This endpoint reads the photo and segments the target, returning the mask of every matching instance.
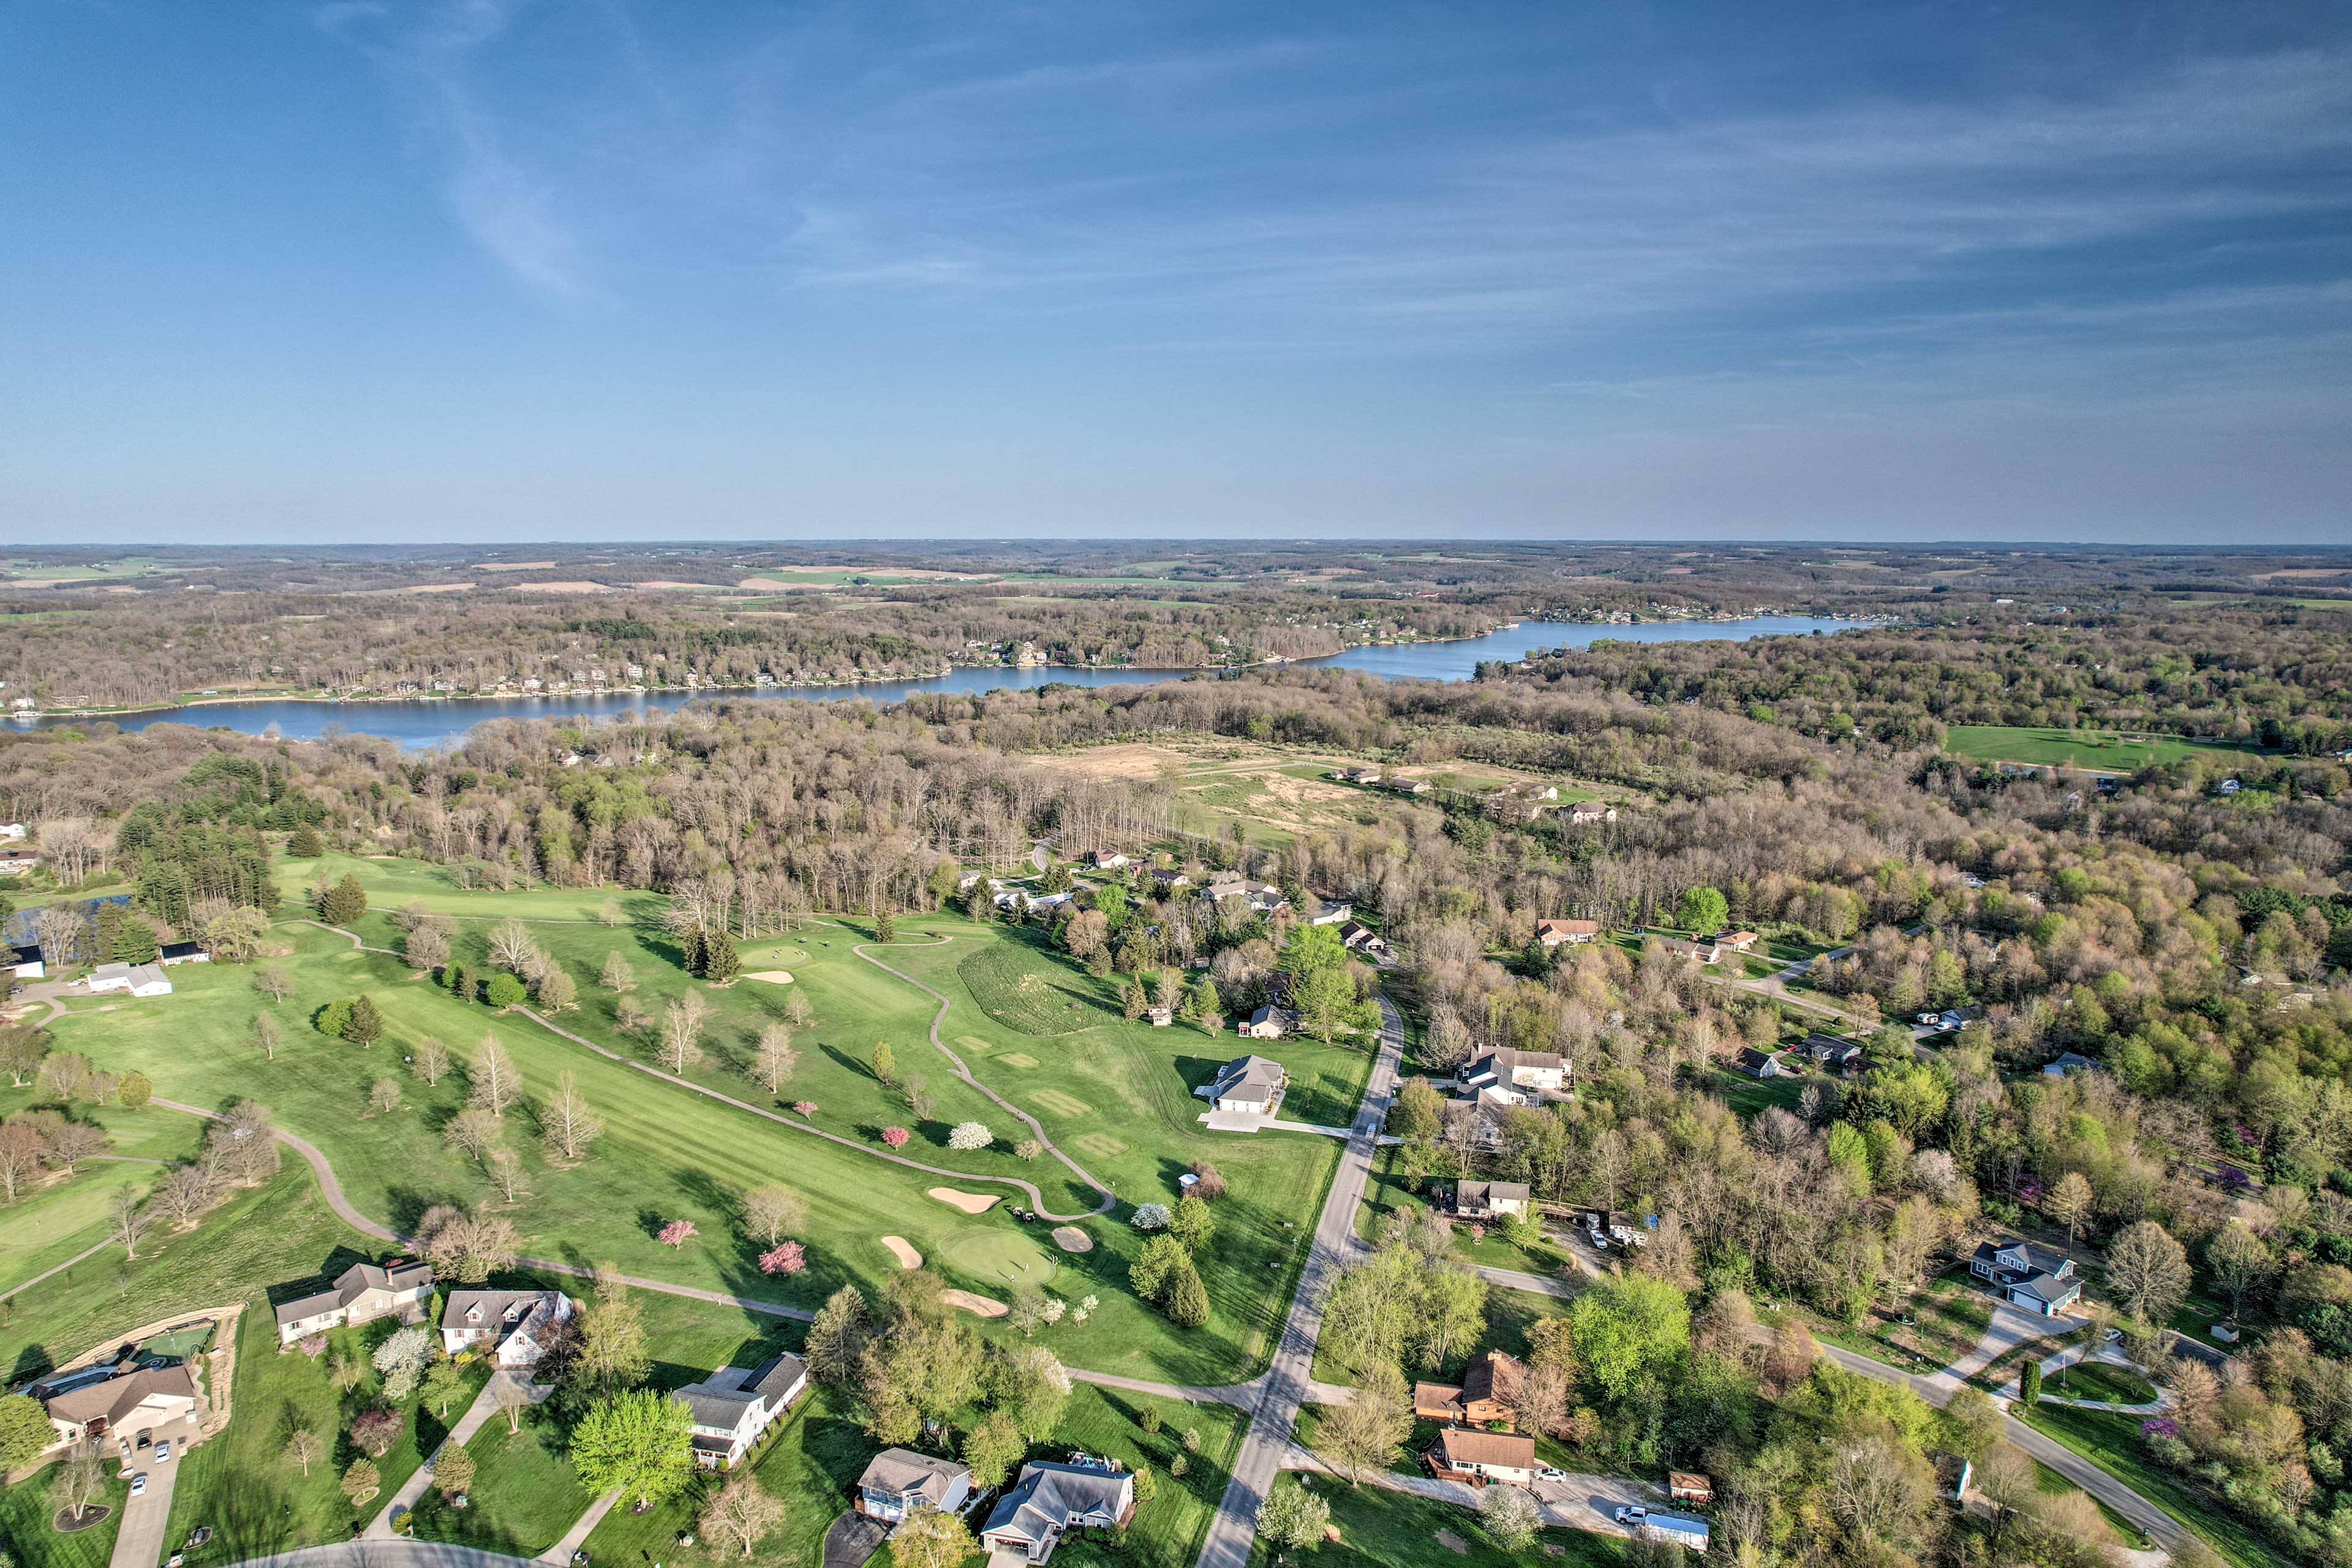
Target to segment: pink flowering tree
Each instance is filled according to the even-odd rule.
[[[674,1220],[664,1226],[657,1235],[657,1240],[664,1245],[676,1248],[680,1247],[698,1234],[698,1228],[692,1220]]]
[[[883,1142],[889,1147],[895,1150],[902,1147],[909,1141],[910,1135],[908,1130],[901,1127],[893,1126],[885,1128],[881,1135]]]
[[[812,1117],[819,1108],[815,1102],[800,1100],[793,1103],[792,1110],[803,1117]]]
[[[806,1267],[802,1243],[793,1240],[785,1240],[758,1258],[758,1267],[764,1275],[796,1275]]]

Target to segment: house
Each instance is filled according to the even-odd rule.
[[[1378,963],[1392,955],[1392,949],[1377,931],[1357,921],[1349,920],[1341,924],[1339,932],[1344,948],[1371,959]]]
[[[1339,925],[1352,919],[1352,905],[1346,902],[1333,902],[1318,900],[1308,918],[1308,923],[1315,926]]]
[[[1454,1191],[1454,1213],[1461,1217],[1474,1219],[1490,1218],[1500,1215],[1524,1215],[1529,1212],[1531,1191],[1528,1183],[1481,1181],[1465,1179],[1457,1181]]]
[[[135,965],[116,962],[99,965],[88,979],[88,989],[93,993],[124,992],[135,996],[150,996],[172,994],[173,986],[156,963]]]
[[[16,876],[27,874],[38,868],[42,858],[38,851],[19,847],[0,848],[0,876]]]
[[[1793,1048],[1795,1052],[1826,1070],[1845,1070],[1863,1060],[1864,1049],[1858,1042],[1840,1037],[1817,1031],[1810,1034]]]
[[[1783,1058],[1777,1053],[1769,1053],[1751,1047],[1743,1047],[1734,1060],[1738,1070],[1760,1079],[1773,1079],[1784,1076]]]
[[[387,1265],[359,1264],[344,1271],[328,1290],[285,1302],[273,1309],[282,1349],[310,1335],[339,1327],[367,1323],[390,1315],[412,1322],[419,1321],[435,1282],[429,1264],[396,1258]]]
[[[1263,1039],[1279,1039],[1297,1030],[1298,1024],[1297,1014],[1287,1008],[1267,1005],[1257,1008],[1249,1017],[1239,1024],[1237,1032],[1245,1037]]]
[[[7,966],[14,977],[22,980],[37,980],[45,977],[46,970],[42,951],[37,945],[13,946]]]
[[[27,837],[28,829],[21,823],[0,824],[0,842],[20,842]]]
[[[1152,1027],[1168,1027],[1171,1026],[1174,1018],[1173,1008],[1160,1005],[1152,1005],[1146,1008],[1145,1016]]]
[[[205,963],[209,962],[209,952],[197,942],[176,942],[162,944],[159,949],[159,960],[162,966],[168,967],[184,963]]]
[[[1209,1099],[1214,1110],[1234,1114],[1270,1115],[1278,1107],[1287,1085],[1286,1070],[1276,1061],[1248,1054],[1227,1064],[1211,1084],[1195,1092]]]
[[[1752,950],[1759,939],[1759,934],[1750,931],[1738,931],[1717,936],[1715,940],[1719,947],[1726,951],[1744,953]]]
[[[1559,1054],[1499,1047],[1485,1053],[1461,1070],[1456,1081],[1465,1087],[1481,1089],[1490,1086],[1523,1091],[1528,1099],[1547,1093],[1566,1094],[1572,1072],[1568,1058]]]
[[[1474,1354],[1465,1368],[1463,1384],[1457,1386],[1431,1383],[1416,1383],[1413,1394],[1416,1417],[1473,1426],[1507,1430],[1515,1426],[1520,1394],[1528,1375],[1527,1364],[1503,1352],[1488,1350]]]
[[[1082,1530],[1110,1530],[1129,1524],[1135,1509],[1134,1476],[1112,1461],[1077,1456],[1070,1462],[1033,1461],[1023,1465],[1015,1484],[1000,1498],[978,1536],[992,1568],[1045,1563],[1066,1532]]]
[[[961,1513],[971,1494],[971,1471],[963,1464],[894,1447],[877,1455],[861,1474],[854,1507],[864,1516],[894,1523],[925,1509]]]
[[[184,1362],[160,1365],[127,1360],[104,1368],[79,1370],[27,1390],[39,1398],[61,1445],[113,1436],[125,1444],[196,1414],[200,1396],[193,1373]]]
[[[1704,965],[1712,965],[1719,961],[1723,952],[1722,946],[1712,938],[1687,939],[1671,937],[1664,939],[1663,944],[1666,952],[1675,956],[1686,958]]]
[[[1548,949],[1565,943],[1580,944],[1597,940],[1601,930],[1598,921],[1570,919],[1538,919],[1534,925],[1537,939]]]
[[[1263,914],[1271,914],[1288,907],[1288,900],[1276,886],[1241,879],[1229,879],[1210,883],[1202,890],[1202,896],[1214,903],[1221,904],[1227,899],[1237,898],[1243,900],[1253,911]]]
[[[1393,792],[1407,795],[1417,796],[1431,793],[1433,786],[1424,780],[1401,777],[1386,781],[1385,787]]]
[[[1097,849],[1082,858],[1083,863],[1097,870],[1108,870],[1119,868],[1132,864],[1130,858],[1122,853]]]
[[[2062,1079],[2072,1075],[2098,1069],[2101,1066],[2099,1062],[2072,1051],[2064,1051],[2040,1069],[2042,1076],[2054,1079]]]
[[[1616,808],[1596,800],[1580,800],[1570,804],[1566,814],[1571,823],[1580,826],[1615,821],[1619,816]]]
[[[451,1292],[445,1302],[441,1324],[444,1352],[453,1356],[466,1348],[491,1353],[500,1368],[534,1366],[544,1352],[555,1325],[570,1319],[573,1308],[569,1297],[553,1290],[478,1290]]]
[[[1170,868],[1160,868],[1152,873],[1154,883],[1164,891],[1175,891],[1191,885],[1191,879],[1179,869]]]
[[[677,1390],[672,1397],[687,1405],[692,1422],[691,1447],[697,1463],[707,1468],[731,1468],[807,1386],[806,1369],[802,1358],[788,1353],[776,1355],[751,1369],[731,1366],[716,1370],[709,1378]]]
[[[1377,768],[1359,766],[1342,768],[1335,771],[1332,776],[1336,781],[1364,785],[1377,784],[1381,782],[1381,773]]]
[[[2081,1280],[2074,1277],[2075,1261],[2064,1254],[2016,1237],[1979,1244],[1970,1260],[1970,1273],[1986,1282],[2006,1300],[2053,1318],[2074,1302],[2081,1294]]]
[[[1709,1528],[1706,1521],[1695,1516],[1660,1511],[1650,1511],[1636,1528],[1637,1533],[1648,1539],[1666,1541],[1703,1555],[1707,1551]]]
[[[1536,1465],[1535,1444],[1532,1436],[1450,1426],[1441,1431],[1436,1441],[1423,1456],[1425,1466],[1439,1479],[1461,1481],[1477,1488],[1494,1482],[1527,1487],[1532,1485]]]
[[[1670,1470],[1668,1477],[1669,1501],[1704,1508],[1711,1503],[1714,1496],[1710,1478],[1705,1474]]]

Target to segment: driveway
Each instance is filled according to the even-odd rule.
[[[144,1474],[148,1477],[144,1495],[127,1497],[110,1562],[110,1568],[157,1568],[165,1552],[165,1541],[177,1475],[184,1466],[186,1447],[198,1433],[195,1423],[182,1418],[156,1430],[158,1438],[171,1441],[173,1458],[163,1463],[154,1463],[152,1448],[134,1450],[123,1466],[125,1475]]]

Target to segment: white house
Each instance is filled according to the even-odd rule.
[[[135,965],[118,962],[101,964],[94,970],[87,984],[91,993],[126,993],[134,996],[152,996],[171,994],[173,988],[157,963]]]
[[[483,1290],[451,1292],[445,1302],[441,1325],[444,1352],[453,1356],[465,1349],[492,1354],[497,1366],[509,1369],[534,1366],[545,1352],[552,1325],[571,1318],[573,1303],[561,1292],[550,1290]]]
[[[1441,1479],[1494,1482],[1525,1487],[1532,1486],[1537,1462],[1533,1436],[1461,1427],[1442,1429],[1434,1445],[1424,1452],[1424,1459]]]
[[[1295,1032],[1298,1026],[1298,1016],[1289,1008],[1267,1005],[1257,1008],[1250,1016],[1237,1025],[1237,1032],[1245,1037],[1262,1039],[1278,1039]]]
[[[894,1523],[925,1509],[961,1513],[971,1494],[971,1471],[962,1464],[895,1447],[877,1454],[860,1476],[855,1507],[861,1515]]]
[[[1286,1070],[1276,1061],[1249,1054],[1226,1064],[1213,1082],[1195,1092],[1209,1099],[1215,1110],[1234,1114],[1269,1115],[1278,1107],[1287,1083]]]
[[[1619,817],[1617,809],[1602,802],[1592,800],[1580,800],[1570,804],[1567,813],[1571,822],[1578,825],[1587,825],[1601,822],[1613,822]]]
[[[0,876],[16,876],[28,874],[38,868],[41,863],[41,857],[37,851],[20,847],[0,848]]]
[[[10,947],[6,966],[15,978],[21,980],[37,980],[46,977],[46,969],[41,949],[37,945]]]
[[[1084,1529],[1110,1530],[1129,1523],[1135,1510],[1134,1477],[1110,1461],[1080,1455],[1068,1463],[1032,1462],[1024,1465],[1014,1486],[1001,1497],[978,1538],[992,1568],[1045,1563],[1066,1531]]]
[[[1570,1066],[1566,1057],[1557,1054],[1496,1047],[1475,1059],[1461,1071],[1456,1082],[1469,1089],[1506,1088],[1532,1096],[1546,1093],[1566,1093],[1570,1081]]]
[[[159,962],[164,968],[187,963],[207,963],[210,960],[208,952],[197,942],[175,942],[161,944],[159,951]]]
[[[27,837],[28,829],[21,823],[0,824],[0,842],[16,841],[22,841]]]
[[[1536,921],[1536,935],[1546,948],[1553,948],[1563,943],[1580,944],[1597,940],[1601,931],[1600,922],[1591,920],[1546,918]]]
[[[1255,913],[1270,914],[1287,907],[1287,900],[1279,889],[1272,885],[1242,879],[1233,879],[1210,883],[1202,890],[1202,895],[1215,904],[1230,898],[1240,898]]]
[[[679,1389],[672,1396],[688,1406],[692,1421],[691,1445],[696,1461],[706,1468],[731,1468],[806,1387],[805,1364],[798,1355],[780,1354],[752,1368],[723,1367],[703,1381]]]
[[[1454,1192],[1454,1207],[1456,1215],[1472,1219],[1484,1219],[1500,1215],[1525,1215],[1528,1211],[1532,1196],[1529,1184],[1522,1183],[1465,1180],[1457,1181]]]

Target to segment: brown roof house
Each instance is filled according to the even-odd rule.
[[[1415,1415],[1421,1418],[1507,1430],[1515,1427],[1519,1396],[1528,1373],[1526,1364],[1505,1352],[1487,1349],[1473,1356],[1466,1366],[1463,1384],[1456,1386],[1433,1383],[1416,1383],[1414,1389]]]
[[[1496,1482],[1525,1487],[1532,1485],[1537,1463],[1533,1437],[1465,1427],[1449,1427],[1441,1431],[1435,1443],[1423,1454],[1423,1462],[1434,1476],[1479,1487]]]
[[[396,1258],[389,1265],[356,1264],[336,1279],[331,1289],[282,1303],[273,1309],[282,1349],[303,1338],[338,1327],[367,1323],[387,1316],[397,1316],[411,1323],[421,1320],[424,1302],[434,1288],[434,1273],[427,1263]]]
[[[971,1471],[963,1464],[895,1447],[877,1454],[862,1473],[855,1503],[856,1512],[894,1523],[925,1509],[960,1513],[971,1495]]]
[[[1111,1530],[1129,1523],[1136,1507],[1133,1474],[1108,1461],[1078,1455],[1070,1462],[1031,1462],[1024,1465],[1014,1486],[1000,1498],[978,1537],[992,1568],[1045,1563],[1066,1532],[1086,1530]]]
[[[1535,925],[1536,936],[1548,949],[1565,943],[1579,944],[1598,940],[1601,930],[1598,921],[1573,919],[1538,919]]]
[[[158,1367],[127,1361],[110,1367],[90,1369],[48,1381],[49,1392],[39,1395],[60,1445],[113,1435],[123,1442],[197,1415],[201,1394],[190,1368],[184,1362]]]

